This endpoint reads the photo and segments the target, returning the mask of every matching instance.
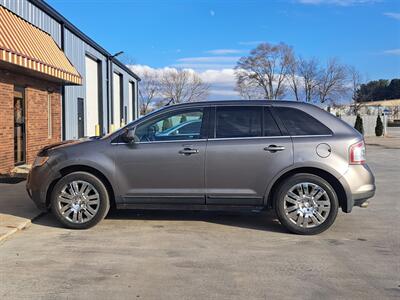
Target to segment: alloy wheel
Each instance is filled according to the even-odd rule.
[[[99,193],[93,185],[85,181],[81,180],[76,180],[68,183],[63,186],[57,198],[57,207],[61,215],[67,220],[73,223],[85,223],[91,220],[97,213],[99,209],[100,205],[100,197]]]
[[[293,223],[302,228],[311,228],[319,226],[326,221],[331,209],[331,202],[327,193],[322,187],[314,183],[308,182],[302,182],[291,187],[284,197],[284,211],[287,218]]]

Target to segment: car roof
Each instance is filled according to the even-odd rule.
[[[302,106],[306,105],[306,106],[310,105],[309,103],[301,102],[286,100],[217,100],[219,101],[211,100],[213,101],[208,101],[190,102],[175,104],[164,106],[167,107],[181,107],[204,106],[218,106],[229,105],[227,106],[235,105],[239,106],[258,105],[272,105],[295,106]]]

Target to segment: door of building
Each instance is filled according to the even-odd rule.
[[[20,165],[26,163],[26,154],[25,139],[26,135],[25,124],[25,101],[24,88],[20,87],[15,87],[14,92],[14,159],[15,165]]]
[[[77,112],[78,130],[78,138],[80,138],[84,137],[84,128],[85,124],[84,113],[84,99],[82,98],[78,98],[77,101]]]

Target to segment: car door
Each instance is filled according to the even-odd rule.
[[[181,109],[159,115],[138,125],[133,129],[136,141],[132,144],[117,143],[115,152],[116,156],[116,172],[118,179],[120,192],[125,204],[205,204],[204,162],[205,158],[208,109],[203,107],[188,109]],[[191,133],[180,134],[178,130],[169,130],[187,122],[195,122],[201,122],[201,126],[194,128]]]
[[[206,159],[206,183],[207,195],[206,204],[253,205],[261,205],[267,186],[278,172],[293,164],[293,154],[291,138],[282,134],[270,111],[267,107],[257,106],[219,106],[214,109],[211,118],[214,129],[214,136],[208,140]]]

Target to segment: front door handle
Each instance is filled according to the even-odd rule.
[[[285,147],[283,146],[274,145],[270,145],[266,147],[265,146],[264,150],[267,151],[274,153],[274,152],[281,151],[285,150]]]
[[[181,150],[180,149],[179,154],[186,155],[190,155],[199,153],[199,150],[197,149],[189,148],[185,148]]]

